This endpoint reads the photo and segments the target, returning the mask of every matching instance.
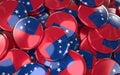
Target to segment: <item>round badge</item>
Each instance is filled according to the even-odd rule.
[[[50,75],[49,69],[48,71],[47,68],[46,68],[40,64],[36,63],[30,63],[25,65],[20,69],[18,70],[20,71],[16,72],[16,75]]]
[[[96,61],[96,57],[90,52],[86,50],[77,50],[78,53],[84,58],[87,68],[88,69],[92,69],[93,66]]]
[[[104,0],[80,0],[84,5],[91,6],[99,6],[103,4]]]
[[[8,48],[9,44],[9,40],[8,40],[7,36],[1,33],[0,34],[0,59],[4,58],[2,57],[6,55]]]
[[[43,6],[44,2],[44,0],[16,0],[20,3],[23,4],[28,12],[33,12],[37,10]]]
[[[115,60],[109,59],[100,59],[102,60],[98,60],[94,66],[92,70],[92,75],[118,75],[116,74],[120,73],[120,68],[119,64],[114,61]]]
[[[37,19],[36,19],[32,17],[27,17],[22,19],[18,22],[17,23],[14,28],[13,31],[13,36],[16,43],[18,47],[25,50],[29,50],[32,49],[37,46],[40,42],[42,38],[43,34],[43,30],[42,26]]]
[[[49,0],[45,0],[45,6],[49,8],[50,9],[55,10],[59,10],[69,6],[71,2],[71,0],[51,0],[53,1]]]
[[[74,17],[71,15],[65,12],[56,12],[52,14],[48,17],[48,18],[46,22],[46,27],[55,26],[61,27],[61,28],[65,30],[63,31],[65,31],[67,36],[70,38],[74,38],[76,33],[77,29],[78,26],[76,21]]]
[[[50,67],[51,75],[85,75],[86,71],[86,66],[84,60],[77,52],[70,50],[66,56],[61,60],[60,61],[52,62],[50,63]]]
[[[65,56],[68,50],[68,46],[69,48],[68,44],[69,42],[68,38],[65,33],[63,29],[56,27],[48,27],[50,28],[46,28],[44,32],[44,36],[41,43],[38,47],[38,51],[45,59],[46,60],[53,61],[61,59]]]
[[[4,2],[0,4],[0,12],[1,10],[0,18],[1,16],[0,21],[0,27],[4,30],[8,31],[12,31],[16,23],[22,18],[27,17],[27,12],[23,5],[19,4],[17,1],[9,0],[8,1],[4,1]]]
[[[103,38],[107,39],[108,40],[118,40],[120,37],[120,25],[119,20],[120,22],[120,17],[112,13],[109,14],[109,18],[108,21],[110,21],[106,24],[104,24],[106,25],[100,28],[98,28],[98,30]]]
[[[113,52],[114,51],[118,48],[119,44],[118,40],[114,41],[107,40],[103,38],[100,34],[97,29],[93,29],[95,30],[90,30],[88,34],[88,38],[89,42],[93,49],[94,48],[96,51],[107,54]]]
[[[90,7],[82,5],[81,5],[78,10],[78,16],[81,21],[87,26],[93,28],[97,28],[103,26],[105,26],[103,25],[107,22],[108,14],[107,10],[103,5],[98,7]],[[102,1],[103,1],[104,0],[102,0]],[[85,11],[85,9],[86,9],[86,10]]]
[[[30,63],[31,61],[28,55],[23,51],[16,49],[11,49],[13,50],[9,50],[9,51],[6,55],[1,61],[0,59],[0,75],[6,74],[4,75],[8,74],[11,75],[15,72],[19,70],[17,69],[19,69],[24,65]]]

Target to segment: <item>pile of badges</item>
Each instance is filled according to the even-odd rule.
[[[120,0],[0,0],[0,75],[120,75]]]

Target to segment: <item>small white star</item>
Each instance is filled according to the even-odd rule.
[[[5,72],[2,72],[2,75],[5,75]]]
[[[50,68],[52,68],[52,65],[50,65]]]
[[[62,40],[60,39],[59,38],[58,43],[62,43]]]
[[[35,63],[30,63],[32,65]]]
[[[77,41],[77,38],[75,38],[75,41]]]
[[[60,55],[62,52],[62,50],[59,50]]]
[[[69,13],[72,13],[72,10],[69,10]]]
[[[18,15],[19,18],[22,16]]]
[[[60,64],[61,63],[57,63],[58,67]]]
[[[28,75],[28,73],[25,73],[25,75]]]
[[[24,25],[26,26],[26,22]]]
[[[25,13],[28,13],[26,12],[28,11],[24,10]]]
[[[25,4],[25,2],[21,2],[24,4]]]
[[[34,69],[35,70],[37,70],[36,66]]]
[[[87,5],[87,2],[84,2],[85,5]]]
[[[85,57],[83,56],[85,55],[81,54],[82,57]]]
[[[66,33],[69,33],[69,30],[66,30]]]
[[[17,10],[15,10],[15,13],[18,14],[20,12]]]
[[[31,70],[30,72],[32,73],[34,71]]]
[[[28,66],[26,65],[25,63],[24,67]]]
[[[42,21],[42,23],[45,23],[45,21]]]
[[[111,71],[116,72],[116,70],[114,69]]]
[[[31,55],[31,59],[34,59],[33,55],[32,57]]]
[[[62,48],[62,46],[59,46],[59,48]]]
[[[70,43],[67,44],[69,48],[70,44]]]
[[[68,50],[66,50],[65,53],[68,53]]]
[[[23,29],[23,26],[20,26],[20,29]]]
[[[102,11],[103,10],[99,10],[100,14]]]
[[[70,41],[71,44],[73,44],[73,41]]]
[[[27,2],[27,5],[30,5],[30,2]]]
[[[21,3],[21,1],[17,1],[20,3]]]
[[[29,23],[30,23],[29,19],[28,22]]]
[[[6,75],[11,75],[9,73]]]
[[[79,50],[75,51],[78,52],[79,52]]]
[[[104,20],[104,18],[101,18],[101,20]]]
[[[43,17],[41,17],[41,20],[43,20]]]
[[[56,70],[59,72],[62,70],[59,68]]]

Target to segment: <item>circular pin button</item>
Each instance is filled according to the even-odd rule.
[[[55,62],[51,62],[50,65],[50,70],[52,75],[85,75],[86,73],[86,67],[84,59],[76,52],[71,50],[69,50],[68,54],[61,60]]]
[[[108,40],[118,40],[120,37],[120,25],[119,20],[120,22],[120,17],[112,13],[110,13],[109,16],[108,23],[103,26],[104,27],[98,28],[98,30],[103,38],[107,39]]]
[[[33,12],[37,10],[43,6],[44,2],[44,0],[16,0],[20,3],[23,4],[28,12]]]
[[[78,10],[78,16],[81,21],[87,26],[93,28],[97,28],[103,26],[105,26],[103,25],[107,22],[108,14],[107,10],[103,5],[98,7],[90,7],[82,5],[81,5]],[[85,11],[85,9],[86,9],[86,10]]]
[[[9,40],[8,40],[7,36],[1,33],[0,34],[0,59],[4,58],[3,57],[3,55],[4,57],[7,52],[9,44]]]
[[[99,6],[103,4],[104,0],[80,0],[84,5],[91,6]]]
[[[93,49],[94,49],[99,52],[107,54],[112,52],[116,50],[118,48],[119,44],[118,40],[114,41],[107,40],[102,37],[101,36],[98,31],[97,29],[93,29],[95,30],[90,30],[88,36],[88,38],[89,42]]]
[[[59,10],[69,6],[71,2],[71,0],[51,0],[53,1],[49,0],[45,0],[45,6],[49,8],[50,9],[55,10]]]
[[[37,49],[40,54],[45,58],[45,60],[53,61],[61,59],[65,56],[68,50],[69,45],[68,47],[69,40],[65,33],[63,29],[56,27],[53,26],[53,27],[46,28],[44,32],[44,38],[43,38],[41,43],[38,47],[38,49]]]
[[[40,42],[42,38],[43,34],[43,30],[42,26],[37,19],[36,19],[32,17],[27,17],[22,19],[18,22],[17,23],[13,30],[13,36],[16,43],[18,47],[25,50],[29,50],[32,49],[37,46]]]
[[[50,75],[49,71],[46,69],[48,68],[46,68],[40,64],[36,63],[30,63],[25,65],[20,69],[18,70],[20,71],[16,72],[16,75]]]
[[[16,23],[22,18],[27,17],[27,12],[23,5],[18,3],[17,1],[9,0],[8,1],[4,1],[4,2],[0,4],[0,12],[1,10],[0,18],[1,16],[0,21],[0,26],[3,30],[10,31],[10,33],[13,29]]]
[[[19,70],[22,66],[31,62],[30,58],[24,51],[16,49],[13,49],[9,50],[9,51],[6,55],[1,61],[0,59],[0,75],[2,75],[2,73],[9,74],[11,75],[12,74],[17,71],[18,71],[18,68]]]
[[[55,26],[61,27],[66,33],[66,35],[70,38],[74,38],[76,33],[77,29],[78,26],[76,21],[74,17],[71,15],[65,12],[56,12],[52,14],[48,17],[48,18],[46,22],[46,27]]]
[[[101,59],[97,61],[92,70],[92,75],[117,75],[115,74],[120,73],[120,68],[119,64],[114,61],[115,60],[109,59]],[[104,69],[103,70],[103,68],[104,68]]]

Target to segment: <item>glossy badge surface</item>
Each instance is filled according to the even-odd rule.
[[[18,47],[25,50],[29,50],[37,46],[40,42],[42,38],[43,34],[43,28],[41,24],[40,24],[38,20],[32,17],[28,17],[21,19],[15,26],[13,32],[13,36],[16,43]]]

